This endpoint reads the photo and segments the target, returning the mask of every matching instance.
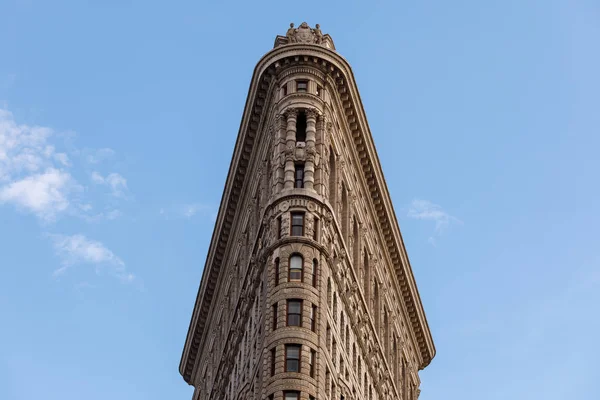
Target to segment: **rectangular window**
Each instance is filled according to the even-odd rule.
[[[284,394],[284,400],[300,400],[300,392],[296,391],[285,391]]]
[[[297,188],[304,188],[304,164],[296,164],[295,167],[295,180],[294,187]]]
[[[288,93],[287,83],[282,86],[282,92],[283,96],[286,96]]]
[[[279,283],[280,273],[280,263],[279,258],[276,258],[275,263],[275,285],[276,287]]]
[[[287,301],[287,326],[302,326],[302,309],[303,304],[302,300],[293,299]]]
[[[306,142],[307,130],[307,117],[305,112],[304,111],[300,111],[297,116],[296,123],[296,142]]]
[[[310,327],[311,331],[315,332],[316,330],[316,323],[317,307],[316,305],[312,305],[310,317]]]
[[[319,223],[319,218],[314,217],[313,236],[313,240],[318,241]]]
[[[272,307],[273,315],[273,322],[272,329],[275,330],[277,329],[277,322],[278,306],[276,302]]]
[[[317,286],[317,279],[318,263],[316,259],[313,259],[312,279],[312,286],[315,287]]]
[[[291,216],[292,221],[291,224],[291,235],[294,236],[303,236],[304,234],[304,213],[292,213]]]
[[[272,348],[274,349],[271,349],[271,375],[272,377],[275,373],[276,355],[276,348]]]
[[[310,354],[309,363],[309,371],[310,377],[314,377],[315,373],[316,352],[315,350],[311,350]]]
[[[317,85],[317,91],[316,95],[320,97],[322,96],[323,88],[321,86]]]
[[[300,372],[300,363],[301,345],[291,344],[287,344],[289,345],[285,345],[285,372]]]
[[[307,92],[308,88],[308,81],[304,80],[300,80],[296,81],[296,86],[297,92]]]

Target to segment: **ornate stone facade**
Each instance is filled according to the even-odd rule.
[[[186,382],[195,387],[194,400],[281,399],[314,399],[417,400],[420,391],[418,371],[427,366],[435,355],[435,349],[350,66],[335,51],[331,37],[303,22],[297,29],[292,25],[285,36],[277,36],[274,49],[262,58],[255,69],[244,114],[182,356],[180,371]]]

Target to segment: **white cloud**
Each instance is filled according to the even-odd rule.
[[[78,191],[80,187],[70,173],[62,167],[70,166],[69,158],[65,153],[57,152],[55,148],[49,141],[54,134],[53,130],[47,127],[33,126],[22,124],[17,124],[12,113],[4,109],[0,109],[0,203],[10,203],[23,210],[31,212],[45,220],[53,220],[59,214],[67,210],[71,202],[70,195],[73,191]]]
[[[27,209],[43,219],[48,220],[54,219],[57,213],[64,211],[69,205],[68,194],[71,189],[76,186],[73,182],[70,174],[53,168],[49,168],[43,173],[31,175],[20,180],[9,183],[0,189],[0,202],[10,202],[21,208]]]
[[[18,124],[12,112],[0,107],[0,205],[9,204],[21,210],[32,213],[46,222],[54,220],[60,215],[76,216],[88,221],[93,221],[104,218],[111,220],[120,216],[120,211],[114,210],[94,215],[90,214],[97,208],[89,198],[84,198],[87,192],[84,187],[77,182],[76,178],[78,171],[73,165],[70,156],[77,160],[95,163],[111,158],[116,152],[109,148],[79,150],[65,139],[73,137],[71,133],[56,132],[48,127]],[[91,177],[92,183],[105,185],[114,197],[127,198],[127,180],[119,174],[112,173],[104,177],[95,171]],[[57,150],[57,148],[69,148],[69,153]]]
[[[432,221],[435,223],[435,235],[440,236],[450,224],[455,223],[463,224],[461,220],[449,214],[441,208],[442,207],[427,200],[414,199],[409,207],[407,214],[409,218]],[[430,236],[427,241],[435,247],[437,243],[435,236]]]
[[[117,173],[112,173],[104,177],[100,174],[98,172],[94,171],[91,176],[92,181],[97,184],[110,186],[111,191],[112,195],[116,197],[125,197],[125,193],[127,190],[127,180],[121,175]]]
[[[45,127],[22,125],[18,125],[15,121],[12,113],[4,109],[0,109],[0,182],[10,181],[14,176],[22,173],[35,172],[52,165],[52,158],[55,149],[47,144],[47,140],[54,132],[49,128]]]
[[[131,282],[135,280],[135,276],[127,271],[125,263],[102,243],[98,241],[92,240],[80,234],[72,235],[48,234],[53,243],[54,248],[57,254],[62,260],[62,267],[54,271],[55,276],[62,275],[70,268],[75,265],[84,264],[90,264],[96,266],[98,270],[105,267],[109,273],[125,283]]]

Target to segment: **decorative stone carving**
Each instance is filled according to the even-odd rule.
[[[295,24],[291,23],[286,35],[288,39],[288,43],[313,43],[320,44],[322,40],[322,34],[320,28],[317,28],[319,33],[315,33],[315,30],[310,28],[306,22],[302,22],[302,24],[296,29],[293,28]]]

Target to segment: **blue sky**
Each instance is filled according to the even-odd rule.
[[[0,301],[0,399],[191,399],[192,390],[180,378],[177,369],[253,67],[291,21],[321,25],[353,67],[437,348],[435,361],[422,373],[422,399],[600,399],[599,345],[600,329],[599,183],[600,159],[600,3],[592,0],[499,1],[245,2],[62,1],[0,0]]]

